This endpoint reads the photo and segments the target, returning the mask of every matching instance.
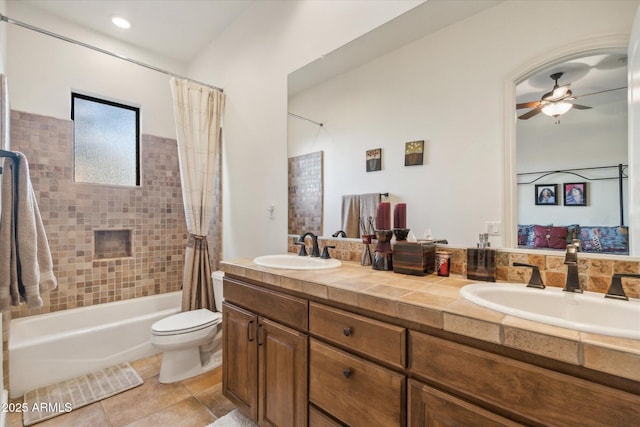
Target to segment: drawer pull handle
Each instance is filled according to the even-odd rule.
[[[347,337],[351,335],[352,331],[353,330],[349,327],[345,327],[343,330],[343,332],[344,336],[348,336]]]
[[[345,370],[344,368],[343,374],[345,378],[350,378],[350,377],[352,374],[352,372],[350,368],[346,368]]]

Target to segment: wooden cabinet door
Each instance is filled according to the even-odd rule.
[[[450,426],[479,427],[490,427],[521,426],[521,425],[469,403],[437,390],[414,380],[409,380],[408,397],[408,427],[427,427]]]
[[[257,421],[257,406],[258,400],[257,377],[258,373],[257,362],[257,350],[256,339],[257,315],[224,302],[223,307],[223,393],[238,408],[253,419]]]
[[[258,422],[262,426],[285,427],[299,427],[307,425],[307,407],[308,403],[307,382],[307,335],[264,318],[259,318],[257,339],[259,360],[258,366],[259,410]]]

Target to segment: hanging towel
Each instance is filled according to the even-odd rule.
[[[360,202],[360,211],[359,215],[363,218],[366,225],[368,222],[369,217],[375,218],[377,214],[377,208],[380,203],[381,199],[380,193],[369,193],[367,194],[362,194],[359,196]]]
[[[3,173],[2,208],[2,221],[0,225],[0,254],[3,263],[7,263],[5,255],[9,252],[8,275],[4,264],[0,276],[0,306],[6,306],[9,296],[12,305],[17,305],[24,300],[29,308],[36,308],[42,305],[41,293],[57,288],[57,280],[53,272],[53,263],[47,238],[29,175],[29,168],[26,156],[21,153],[16,153],[18,157],[18,163],[12,162],[8,170],[10,174]],[[5,194],[9,200],[5,203]]]
[[[360,236],[359,227],[360,201],[360,195],[344,195],[342,198],[342,225],[341,229],[345,232],[347,236],[352,238]]]
[[[13,159],[5,158],[3,164],[0,221],[0,309],[7,309],[10,304],[14,305],[19,303],[19,298],[16,298],[15,303],[11,298],[12,294],[18,296],[17,261],[15,243],[15,220],[14,209],[16,197],[14,183],[15,182],[14,173],[15,164]]]

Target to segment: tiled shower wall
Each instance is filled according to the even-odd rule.
[[[184,214],[176,140],[146,135],[141,135],[141,186],[129,187],[79,183],[73,182],[73,122],[12,110],[11,117],[11,149],[25,153],[29,162],[31,178],[51,249],[58,288],[51,292],[43,294],[44,307],[28,311],[27,306],[13,307],[11,313],[13,318],[180,290],[187,233]],[[96,259],[94,248],[94,230],[131,230],[131,257]],[[209,234],[212,268],[216,269],[220,255],[221,238],[219,214],[217,209]],[[219,185],[215,198],[220,201]]]
[[[19,317],[179,290],[181,286],[184,248],[187,237],[180,184],[176,141],[145,135],[141,136],[141,187],[110,186],[97,184],[75,183],[73,173],[73,123],[69,120],[63,120],[14,111],[11,117],[11,150],[24,152],[29,162],[30,174],[49,241],[59,289],[42,295],[44,303],[42,308],[30,310],[23,306],[12,308],[12,317]],[[96,259],[94,248],[94,230],[123,230],[132,229],[132,257]]]
[[[95,184],[75,183],[73,179],[73,126],[71,121],[12,111],[11,116],[11,149],[25,154],[29,162],[30,174],[50,245],[58,288],[43,295],[44,307],[29,310],[24,305],[3,313],[4,362],[9,361],[6,353],[9,319],[180,290],[187,234],[180,181],[176,140],[145,135],[141,135],[141,187],[108,186]],[[131,230],[131,257],[96,259],[94,251],[94,230]],[[221,242],[220,221],[216,219],[209,232],[209,247],[211,251],[212,269],[216,269],[220,254],[214,248],[221,248]],[[218,184],[215,205],[219,207],[220,193]],[[215,218],[219,218],[219,212],[215,212]]]
[[[288,158],[288,234],[302,234],[306,232],[312,232],[317,235],[322,235],[323,189],[323,151]]]

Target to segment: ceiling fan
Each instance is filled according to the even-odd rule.
[[[533,108],[517,118],[526,120],[540,113],[541,112],[549,116],[557,117],[569,111],[570,109],[575,108],[580,110],[591,109],[592,107],[577,104],[569,102],[578,98],[578,96],[573,96],[572,92],[569,88],[570,84],[559,86],[558,81],[562,76],[563,72],[557,72],[549,76],[554,80],[554,85],[551,91],[547,92],[542,96],[540,101],[535,101],[516,104],[516,109],[529,108]],[[623,88],[616,88],[583,95],[581,97],[617,90]]]

